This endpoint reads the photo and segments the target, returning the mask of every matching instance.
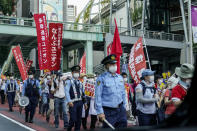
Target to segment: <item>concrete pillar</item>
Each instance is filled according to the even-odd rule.
[[[63,72],[66,72],[68,69],[68,52],[64,51],[63,54]]]
[[[93,72],[93,42],[91,41],[86,41],[85,45],[86,59],[86,73],[88,74],[92,74]]]
[[[168,63],[169,59],[168,59],[165,57],[164,56],[162,63],[163,67],[162,65],[162,71],[165,72],[169,70],[168,65]]]

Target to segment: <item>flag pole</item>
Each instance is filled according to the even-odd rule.
[[[144,47],[146,51],[146,55],[148,60],[147,63],[148,61],[149,68],[151,71],[151,67],[148,53],[147,48],[147,47],[144,35],[144,28],[145,14],[146,13],[145,10],[146,5],[145,7],[146,1],[147,0],[143,0],[143,4],[142,17],[142,22],[141,26],[142,36],[144,42],[142,43],[144,43]]]

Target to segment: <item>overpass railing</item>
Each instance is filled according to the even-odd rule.
[[[104,25],[88,24],[80,23],[66,22],[48,21],[47,20],[48,26],[50,22],[57,23],[63,23],[64,27],[64,30],[79,31],[83,32],[98,33],[109,33],[112,29],[114,32],[115,26]],[[179,34],[174,34],[170,33],[153,31],[145,30],[144,33],[144,37],[150,39],[166,40],[173,41],[184,41],[184,36]],[[24,26],[35,27],[35,24],[33,19],[31,18],[26,18],[10,17],[0,16],[0,24],[7,24],[15,26]],[[142,34],[143,30],[136,29],[132,29],[131,33],[130,30],[130,29],[126,27],[118,27],[120,35],[138,37],[142,36]]]

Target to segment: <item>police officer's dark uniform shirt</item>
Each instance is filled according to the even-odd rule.
[[[7,80],[5,88],[5,92],[14,92],[19,90],[19,87],[16,81],[17,80]]]
[[[110,73],[108,72],[104,72],[106,73],[101,74],[96,81],[95,96],[95,107],[98,115],[104,113],[103,108],[103,106],[108,107],[114,108],[118,108],[119,104],[121,104],[123,101],[123,104],[126,110],[126,95],[125,91],[124,82],[122,76],[118,74],[115,74],[114,76]]]
[[[35,79],[28,79],[24,81],[23,89],[22,89],[22,96],[24,96],[27,92],[26,92],[26,88],[28,88],[27,86],[28,86],[28,84],[31,84],[31,86],[33,87],[33,86],[36,86],[36,88],[39,88],[38,90],[39,90],[39,94],[41,96],[41,89],[40,89],[40,84],[39,81]],[[30,88],[30,87],[29,88]]]

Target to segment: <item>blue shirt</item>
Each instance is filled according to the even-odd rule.
[[[71,80],[67,80],[66,83],[65,91],[66,95],[65,93],[66,97],[66,99],[68,103],[71,102],[70,93],[69,94],[70,88],[72,85],[71,84]],[[82,83],[78,80],[77,79],[77,84],[79,84],[80,82],[82,89],[81,88],[82,92],[83,93],[84,93],[84,89]],[[76,79],[72,78],[73,81]]]
[[[29,81],[29,79],[25,80],[24,83],[22,91],[22,95],[23,97],[25,93],[25,89],[27,88],[27,80]],[[39,92],[39,93],[41,97],[41,87],[40,89],[39,86],[40,88],[40,84],[38,80],[36,80],[36,87],[38,87],[39,88]],[[31,84],[33,85],[35,81],[35,79],[31,80],[33,79],[30,79]]]
[[[114,76],[110,73],[109,72],[105,72],[98,77],[96,81],[95,92],[95,107],[98,115],[104,113],[103,108],[103,106],[114,108],[117,108],[120,103],[121,105],[122,101],[124,106],[126,109],[126,95],[125,91],[124,82],[122,76],[118,74],[115,74]]]
[[[18,92],[19,88],[19,87],[16,81],[17,80],[7,80],[5,88],[5,92],[7,92],[8,85],[11,83],[15,85],[16,85],[16,89]]]

